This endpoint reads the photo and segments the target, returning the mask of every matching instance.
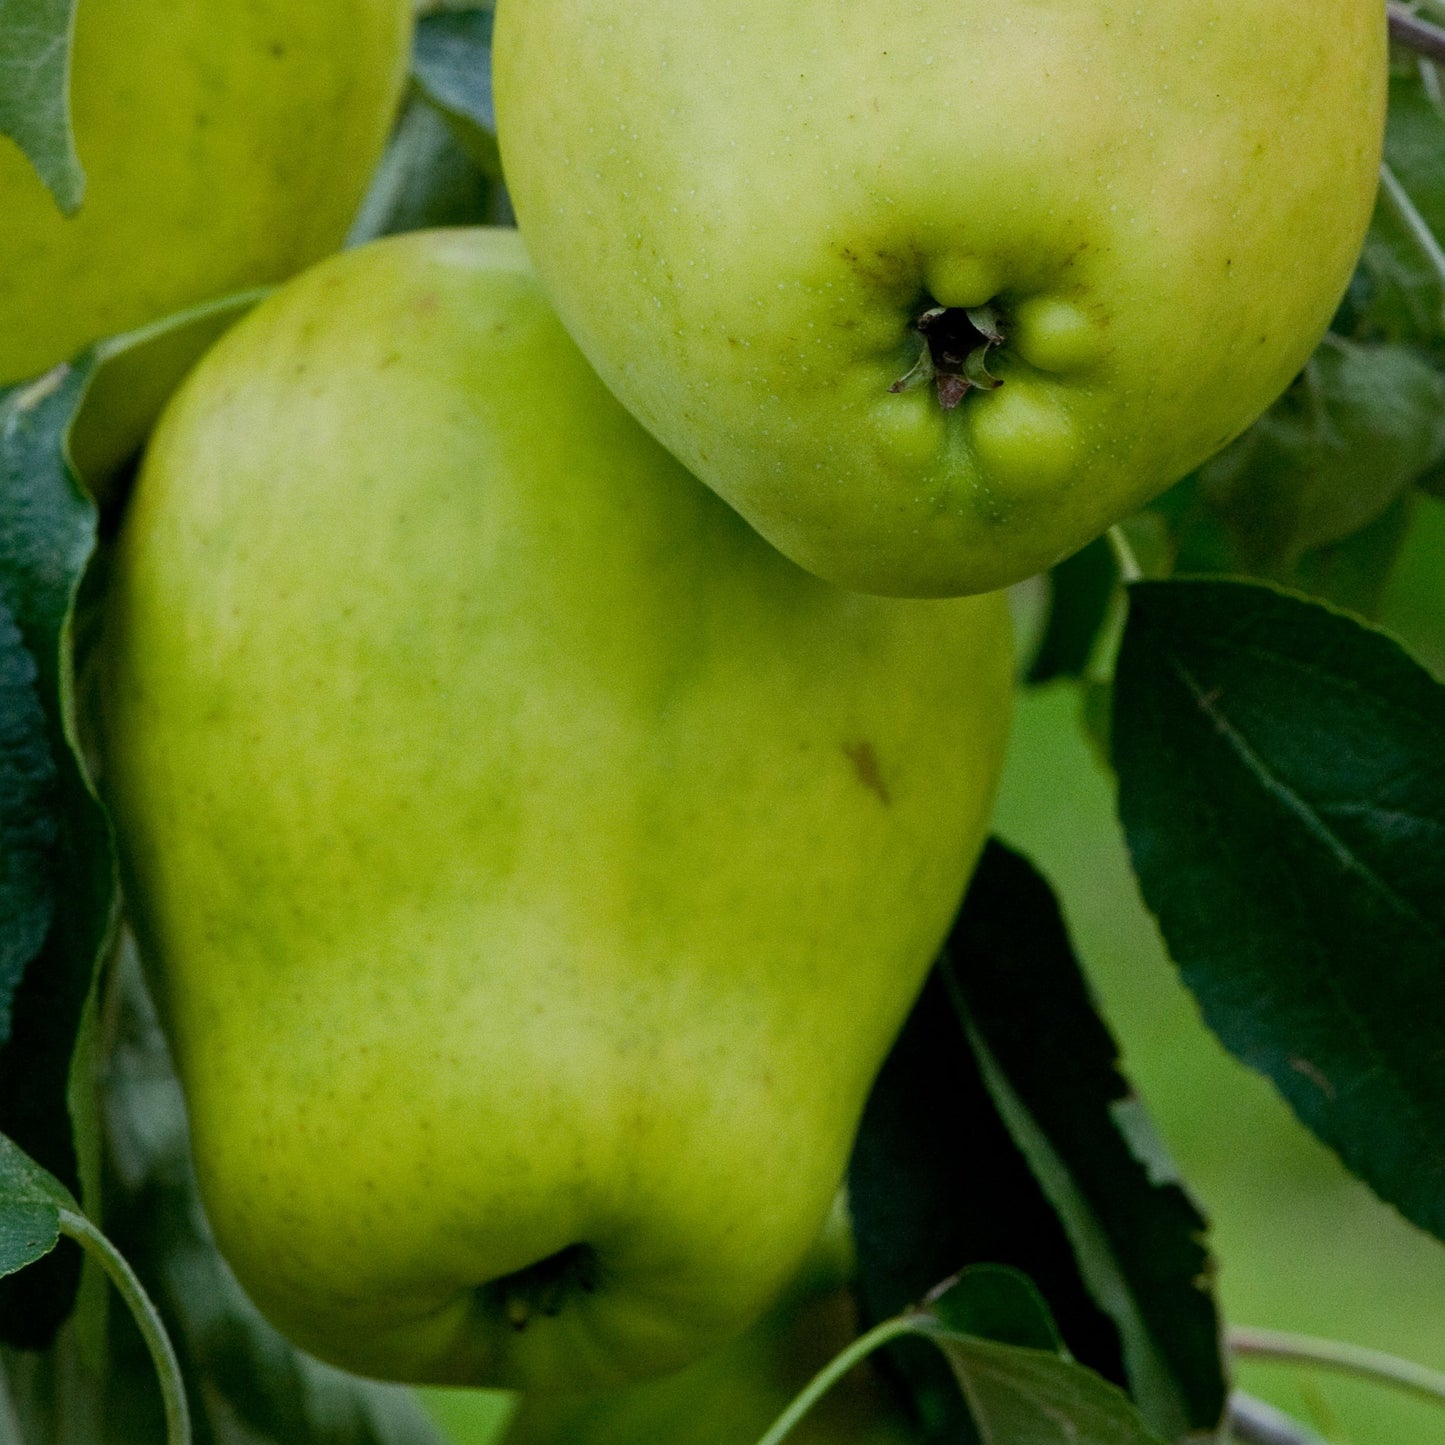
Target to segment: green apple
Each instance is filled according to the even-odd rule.
[[[1007,727],[1011,639],[1003,598],[902,602],[834,590],[781,557],[646,435],[589,370],[544,300],[515,231],[414,234],[337,256],[286,286],[227,334],[182,387],[159,424],[116,554],[103,653],[104,787],[117,823],[128,895],[189,1104],[199,1182],[220,1247],[259,1306],[303,1348],[359,1372],[418,1381],[585,1388],[663,1372],[717,1347],[762,1315],[816,1237],[842,1173],[866,1092],[945,932],[981,844]]]
[[[526,1396],[501,1445],[754,1445],[813,1376],[853,1341],[858,1331],[857,1309],[848,1284],[851,1251],[846,1233],[830,1229],[778,1304],[757,1326],[716,1353],[677,1373],[596,1396],[580,1397],[556,1392]],[[835,1385],[788,1436],[789,1445],[907,1445],[916,1438],[866,1362]]]
[[[87,175],[81,211],[66,219],[16,144],[0,138],[0,385],[35,375],[96,339],[128,330],[199,301],[286,277],[340,245],[381,151],[406,72],[412,8],[408,0],[80,0],[76,18],[70,95],[78,152]]]
[[[796,562],[839,584],[883,594],[933,596],[995,589],[1050,565],[1156,494],[1244,429],[1291,381],[1325,328],[1349,278],[1371,210],[1384,128],[1386,22],[1384,0],[717,0],[501,0],[495,36],[495,103],[504,168],[527,246],[559,315],[610,388],[661,442]]]

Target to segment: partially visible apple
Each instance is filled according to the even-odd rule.
[[[501,1445],[753,1445],[816,1373],[857,1336],[857,1308],[848,1284],[851,1254],[845,1233],[830,1228],[778,1305],[750,1331],[720,1351],[673,1375],[589,1397],[543,1392],[525,1397]],[[908,1445],[917,1438],[866,1361],[834,1386],[789,1435],[789,1445]]]
[[[304,1348],[355,1371],[418,1381],[586,1389],[679,1368],[743,1331],[770,1306],[815,1239],[840,1181],[867,1090],[930,966],[981,846],[1004,745],[1011,687],[1010,622],[1003,597],[900,603],[835,590],[786,561],[646,435],[592,374],[545,302],[515,231],[409,234],[335,257],[284,287],[233,328],[194,370],[161,420],[121,533],[104,620],[103,788],[116,820],[127,894],[187,1098],[200,1186],[220,1247],[259,1306]]]
[[[88,183],[79,214],[66,219],[17,145],[0,136],[0,385],[34,375],[98,338],[125,331],[197,302],[284,278],[339,246],[379,157],[405,76],[412,14],[411,0],[81,0],[76,16],[71,95],[77,147]]]
[[[528,248],[564,322],[608,385],[651,432],[791,558],[833,582],[881,594],[944,595],[993,589],[1049,566],[1155,495],[1242,430],[1286,387],[1323,332],[1349,278],[1371,210],[1382,143],[1386,77],[1385,0],[632,0],[500,0],[495,39],[496,111],[505,173]]]

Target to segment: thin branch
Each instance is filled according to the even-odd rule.
[[[1106,533],[1121,580],[1126,584],[1142,580],[1143,572],[1135,553],[1124,532],[1121,524],[1114,524]]]
[[[1396,1388],[1440,1404],[1445,1404],[1445,1374],[1383,1352],[1324,1339],[1267,1329],[1237,1328],[1228,1332],[1229,1351],[1239,1357],[1261,1359],[1327,1369]]]
[[[903,1315],[886,1320],[855,1341],[820,1371],[793,1401],[762,1438],[757,1445],[779,1445],[815,1404],[832,1386],[872,1352],[895,1339],[915,1331],[917,1316]]]
[[[10,1388],[3,1369],[0,1369],[0,1440],[8,1440],[19,1441],[23,1439],[16,1410],[12,1401]]]
[[[180,1368],[173,1347],[156,1310],[129,1264],[109,1240],[85,1216],[62,1207],[59,1212],[60,1232],[77,1242],[101,1265],[129,1307],[157,1370],[164,1408],[167,1445],[191,1445],[192,1435],[189,1410]]]
[[[1439,284],[1445,287],[1445,251],[1428,223],[1415,206],[1408,193],[1390,166],[1382,163],[1380,171],[1381,193],[1390,209],[1408,233],[1423,257],[1432,269]]]
[[[1323,1439],[1296,1420],[1272,1406],[1249,1395],[1236,1391],[1231,1395],[1228,1420],[1230,1436],[1241,1445],[1328,1445]]]
[[[1445,29],[1420,19],[1402,4],[1390,3],[1387,7],[1390,34],[1392,39],[1408,48],[1437,61],[1445,61]]]

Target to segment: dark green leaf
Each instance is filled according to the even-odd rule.
[[[10,1028],[0,1047],[0,1129],[73,1190],[80,1186],[67,1102],[71,1054],[97,959],[108,934],[114,903],[113,865],[106,823],[78,758],[71,707],[70,622],[75,598],[96,538],[96,507],[76,486],[63,457],[64,436],[86,389],[91,367],[59,368],[39,382],[0,393],[0,600],[10,611],[36,667],[36,691],[45,714],[47,746],[55,769],[53,800],[52,904],[48,931],[12,996]],[[39,1269],[25,1271],[0,1285],[0,1338],[22,1345],[44,1344],[70,1307],[79,1268],[75,1251],[59,1251]]]
[[[430,104],[414,100],[403,113],[347,241],[352,246],[385,235],[440,226],[512,223],[504,189],[485,174],[461,148],[450,126]]]
[[[1005,1266],[981,1265],[968,1268],[936,1290],[929,1303],[940,1321],[951,1332],[1058,1354],[1064,1353],[1063,1343],[1045,1300],[1026,1275]]]
[[[918,1331],[941,1349],[963,1390],[983,1445],[1164,1445],[1163,1437],[1153,1433],[1124,1393],[1089,1370],[1053,1350],[1025,1347],[961,1333],[949,1324],[955,1313],[967,1319],[976,1312],[969,1303],[956,1304],[946,1293],[927,1312],[913,1317]],[[966,1278],[953,1288],[966,1291],[970,1286]]]
[[[1074,1355],[1121,1383],[1125,1377],[1118,1333],[1084,1285],[1067,1235],[993,1103],[940,972],[932,974],[870,1094],[850,1165],[848,1189],[858,1260],[858,1289],[867,1322],[876,1323],[920,1300],[941,1281],[970,1266],[986,1263],[1012,1265],[1040,1286]],[[915,1414],[931,1438],[957,1440],[970,1428],[956,1389],[935,1351],[904,1346],[891,1353]]]
[[[983,1445],[1163,1445],[1163,1438],[1152,1432],[1125,1394],[1085,1368],[1050,1354],[992,1342],[936,1336],[965,1393]]]
[[[1143,1106],[1119,1071],[1116,1044],[1097,1013],[1049,886],[1025,859],[993,841],[985,853],[945,952],[944,977],[980,1060],[992,1097],[1071,1238],[1085,1281],[1119,1329],[1132,1394],[1154,1429],[1172,1439],[1216,1431],[1227,1403],[1217,1316],[1210,1292],[1212,1264],[1202,1242],[1206,1223],[1179,1184]]]
[[[1046,628],[1026,677],[1031,684],[1040,684],[1062,677],[1080,677],[1085,673],[1107,618],[1119,575],[1107,540],[1101,537],[1054,567],[1050,573],[1050,603]]]
[[[35,687],[36,671],[8,607],[0,600],[0,1039],[9,1034],[11,1001],[20,979],[48,935],[54,905],[55,775],[43,711]]]
[[[1077,1266],[1070,1241],[990,1096],[941,972],[934,971],[870,1093],[850,1164],[848,1190],[858,1261],[859,1288],[869,1322],[877,1322],[922,1299],[941,1281],[980,1263],[1009,1265],[1026,1275],[1042,1289],[1073,1353],[1123,1382],[1123,1365],[1117,1333],[1090,1295]]]
[[[72,214],[82,202],[85,180],[75,148],[69,113],[69,77],[76,0],[5,0],[0,5],[0,136],[8,136],[21,147],[65,214]]]
[[[54,1249],[59,1240],[59,1211],[53,1204],[37,1203],[9,1203],[0,1196],[0,1277],[11,1275],[44,1258]]]
[[[61,1210],[75,1207],[68,1191],[5,1136],[0,1134],[0,1276],[10,1275],[41,1259],[54,1248],[59,1239]]]
[[[34,690],[44,717],[44,740],[54,772],[48,791],[51,835],[48,927],[41,942],[17,962],[24,976],[4,984],[10,1028],[0,1033],[0,1128],[72,1190],[79,1190],[79,1172],[68,1094],[76,1043],[96,967],[110,933],[116,902],[115,869],[108,825],[81,758],[75,713],[74,638],[80,630],[75,607],[97,539],[97,509],[66,460],[73,443],[97,477],[135,449],[169,392],[191,361],[255,296],[210,305],[92,348],[73,365],[56,368],[38,381],[0,392],[0,605],[11,615],[34,666]],[[71,1306],[77,1265],[74,1251],[61,1251],[43,1267],[0,1285],[0,1339],[26,1346],[44,1344]]]
[[[426,15],[417,22],[411,72],[419,92],[447,118],[464,150],[490,178],[500,179],[491,75],[493,16],[490,7]]]
[[[1301,1117],[1365,1181],[1418,1225],[1445,1238],[1445,1073],[1440,1066],[1445,1006],[1445,691],[1387,637],[1315,604],[1256,585],[1216,581],[1136,584],[1118,666],[1113,736],[1121,814],[1143,894],[1209,1023],[1233,1054],[1270,1077]]]

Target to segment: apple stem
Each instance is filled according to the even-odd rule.
[[[756,1445],[779,1445],[824,1394],[867,1356],[895,1339],[916,1332],[918,1319],[909,1313],[885,1321],[860,1337],[828,1363],[804,1388]]]
[[[128,1262],[102,1232],[83,1214],[61,1207],[59,1214],[60,1233],[76,1242],[101,1265],[128,1306],[150,1353],[158,1375],[165,1417],[167,1445],[191,1445],[192,1435],[189,1408],[179,1363],[158,1312]]]
[[[1227,1341],[1230,1353],[1238,1357],[1259,1359],[1328,1369],[1399,1389],[1440,1404],[1445,1404],[1445,1374],[1383,1352],[1320,1338],[1261,1328],[1236,1328],[1229,1331]]]

